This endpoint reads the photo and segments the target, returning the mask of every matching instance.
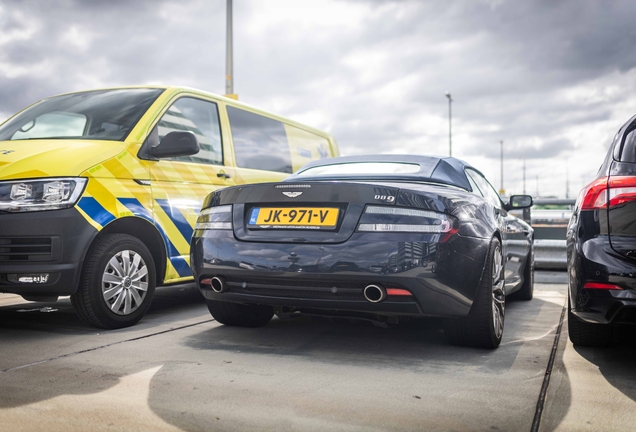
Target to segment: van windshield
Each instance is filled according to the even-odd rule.
[[[37,103],[0,126],[0,141],[39,139],[87,139],[123,141],[135,125],[150,106],[165,89],[137,88],[139,89],[125,89],[90,91],[54,97]]]

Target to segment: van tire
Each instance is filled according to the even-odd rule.
[[[137,323],[146,313],[154,296],[156,281],[155,263],[149,250],[138,238],[125,234],[108,234],[97,239],[91,246],[85,259],[77,292],[71,296],[71,302],[81,319],[90,325],[101,328],[114,329],[131,326]],[[109,300],[105,299],[104,292],[113,289],[116,294]],[[113,282],[121,278],[121,283]]]
[[[206,300],[209,311],[215,320],[222,324],[230,326],[249,327],[260,327],[266,325],[274,315],[272,306],[254,305],[249,305],[227,302],[211,300]]]

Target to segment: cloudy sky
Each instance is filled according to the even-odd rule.
[[[328,131],[336,137],[343,155],[378,153],[448,154],[448,102],[443,92],[449,91],[453,98],[453,156],[464,159],[483,171],[497,189],[500,185],[499,162],[500,140],[504,140],[504,185],[507,193],[523,193],[523,159],[526,163],[527,193],[566,196],[566,172],[570,197],[575,197],[583,184],[593,180],[611,137],[636,111],[636,54],[636,2],[592,0],[389,1],[371,0],[234,0],[234,49],[235,91],[242,101]],[[185,85],[220,94],[225,92],[225,0],[0,1],[0,120],[38,99],[62,92],[110,86],[144,84]]]

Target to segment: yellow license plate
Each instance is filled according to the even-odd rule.
[[[336,226],[338,220],[339,208],[295,207],[280,208],[278,207],[268,208],[254,208],[251,212],[248,225],[264,228],[272,227],[279,228],[300,228],[304,227],[309,228],[332,228]]]

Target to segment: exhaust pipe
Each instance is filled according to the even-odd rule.
[[[217,276],[212,278],[211,279],[211,287],[214,292],[218,293],[222,293],[228,290],[225,278],[221,276]]]
[[[365,287],[363,291],[364,296],[367,301],[374,303],[378,303],[384,301],[387,297],[386,289],[381,285],[373,285],[373,284]]]

